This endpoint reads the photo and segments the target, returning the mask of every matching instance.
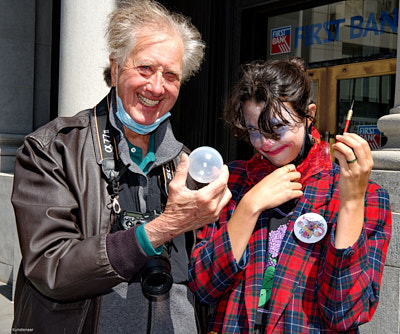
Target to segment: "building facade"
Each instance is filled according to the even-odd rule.
[[[247,144],[236,141],[222,123],[221,116],[224,100],[238,77],[239,65],[255,59],[274,59],[291,56],[303,56],[314,85],[314,99],[318,106],[317,127],[324,139],[333,142],[335,134],[342,132],[347,111],[354,100],[353,115],[350,131],[360,134],[370,143],[376,163],[371,177],[389,191],[393,210],[393,234],[383,279],[381,301],[373,321],[362,328],[362,333],[400,333],[400,256],[399,223],[400,201],[399,195],[400,163],[400,84],[398,48],[400,41],[398,34],[398,0],[353,0],[341,1],[307,0],[192,0],[160,0],[165,6],[190,16],[207,43],[206,58],[199,74],[183,86],[171,118],[177,137],[192,149],[202,145],[213,146],[221,152],[225,161],[249,158],[253,153]],[[69,116],[94,105],[104,96],[108,89],[103,79],[103,70],[109,62],[104,37],[107,15],[119,0],[2,0],[3,5],[0,13],[1,97],[3,102],[0,117],[0,207],[3,213],[0,219],[0,281],[13,284],[20,258],[13,213],[10,201],[15,153],[24,136],[57,116]]]

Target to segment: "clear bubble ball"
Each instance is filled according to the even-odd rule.
[[[211,147],[206,146],[202,146],[192,151],[189,157],[189,173],[192,178],[196,181],[200,183],[210,183],[219,176],[222,170],[223,163],[223,159],[218,151]]]

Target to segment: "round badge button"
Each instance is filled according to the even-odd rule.
[[[301,241],[305,243],[314,243],[318,242],[323,239],[326,234],[328,225],[325,219],[320,215],[316,213],[307,213],[297,218],[294,225],[294,232],[297,238]]]

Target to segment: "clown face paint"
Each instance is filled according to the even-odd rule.
[[[289,120],[289,124],[285,124],[280,118],[274,118],[270,120],[274,131],[280,138],[276,140],[268,138],[261,133],[258,126],[258,120],[264,106],[264,102],[257,103],[252,100],[245,102],[243,107],[244,111],[244,116],[251,143],[257,152],[270,161],[274,165],[278,167],[288,164],[297,157],[303,144],[304,138],[305,124],[296,122],[290,115],[289,112],[293,113],[295,117],[296,115],[292,108],[290,103],[283,103],[288,110],[281,108],[282,116]]]

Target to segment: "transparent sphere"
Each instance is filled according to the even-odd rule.
[[[223,160],[219,152],[213,148],[206,146],[202,146],[192,151],[189,157],[189,173],[192,178],[196,181],[202,183],[209,183],[218,177],[221,172],[223,164]]]

